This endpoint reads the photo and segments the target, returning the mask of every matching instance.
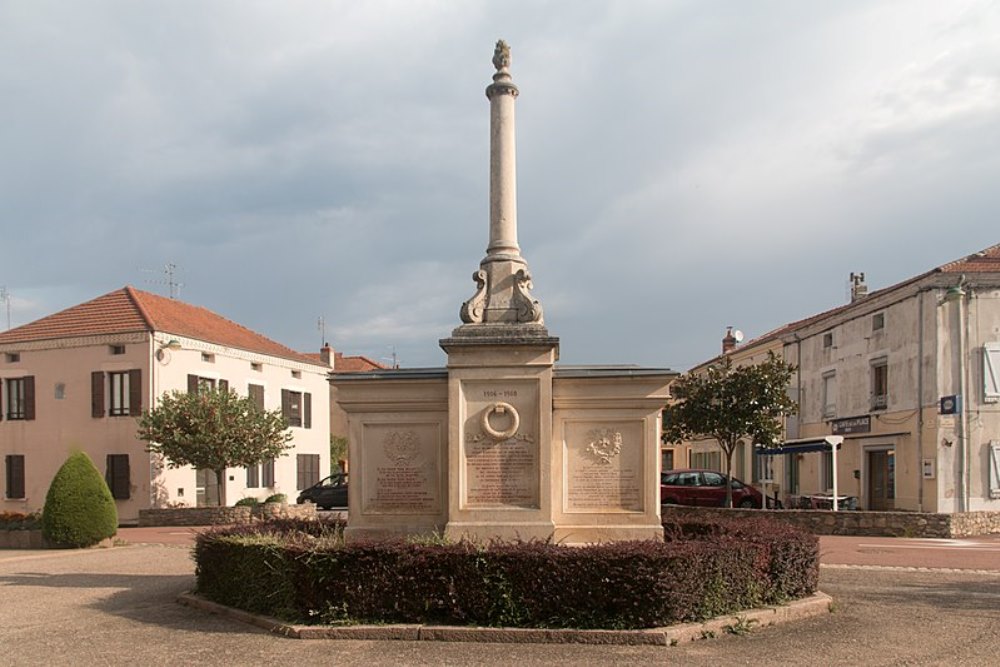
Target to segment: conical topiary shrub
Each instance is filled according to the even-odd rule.
[[[71,454],[56,474],[47,493],[42,520],[43,535],[51,544],[64,547],[84,547],[93,545],[116,534],[118,519],[114,500],[106,483],[88,456],[83,451]]]

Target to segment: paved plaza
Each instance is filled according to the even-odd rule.
[[[835,613],[777,627],[759,628],[744,636],[729,635],[670,648],[613,646],[472,644],[423,642],[305,641],[284,638],[176,604],[175,597],[193,586],[193,563],[184,529],[163,530],[160,544],[149,543],[106,549],[59,551],[0,551],[0,665],[184,665],[197,663],[227,665],[312,664],[363,665],[569,665],[592,664],[640,665],[659,664],[709,665],[732,664],[803,665],[992,665],[1000,651],[1000,559],[994,551],[1000,539],[972,540],[964,547],[974,558],[991,557],[992,567],[965,571],[920,569],[919,563],[896,567],[828,563],[821,571],[821,589],[835,597]],[[911,555],[949,546],[947,541],[889,541],[890,547],[870,538],[859,545],[882,544],[873,551],[894,557],[909,543]],[[823,545],[829,556],[848,547]],[[952,557],[952,566],[963,562]]]

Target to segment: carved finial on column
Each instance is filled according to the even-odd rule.
[[[510,46],[502,39],[497,41],[492,61],[495,67],[499,71],[504,71],[508,69],[510,65]]]

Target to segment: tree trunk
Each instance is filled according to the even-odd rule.
[[[736,447],[723,447],[726,460],[725,472],[726,495],[725,496],[724,507],[729,508],[733,508],[732,495],[732,477],[731,473],[732,469],[732,458],[735,448]]]
[[[214,470],[217,479],[219,502],[219,507],[224,507],[227,505],[225,489],[225,468],[221,469]]]

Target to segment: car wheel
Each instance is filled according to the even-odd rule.
[[[756,506],[753,500],[749,498],[745,498],[739,503],[739,507],[745,509],[752,509],[756,507]]]

